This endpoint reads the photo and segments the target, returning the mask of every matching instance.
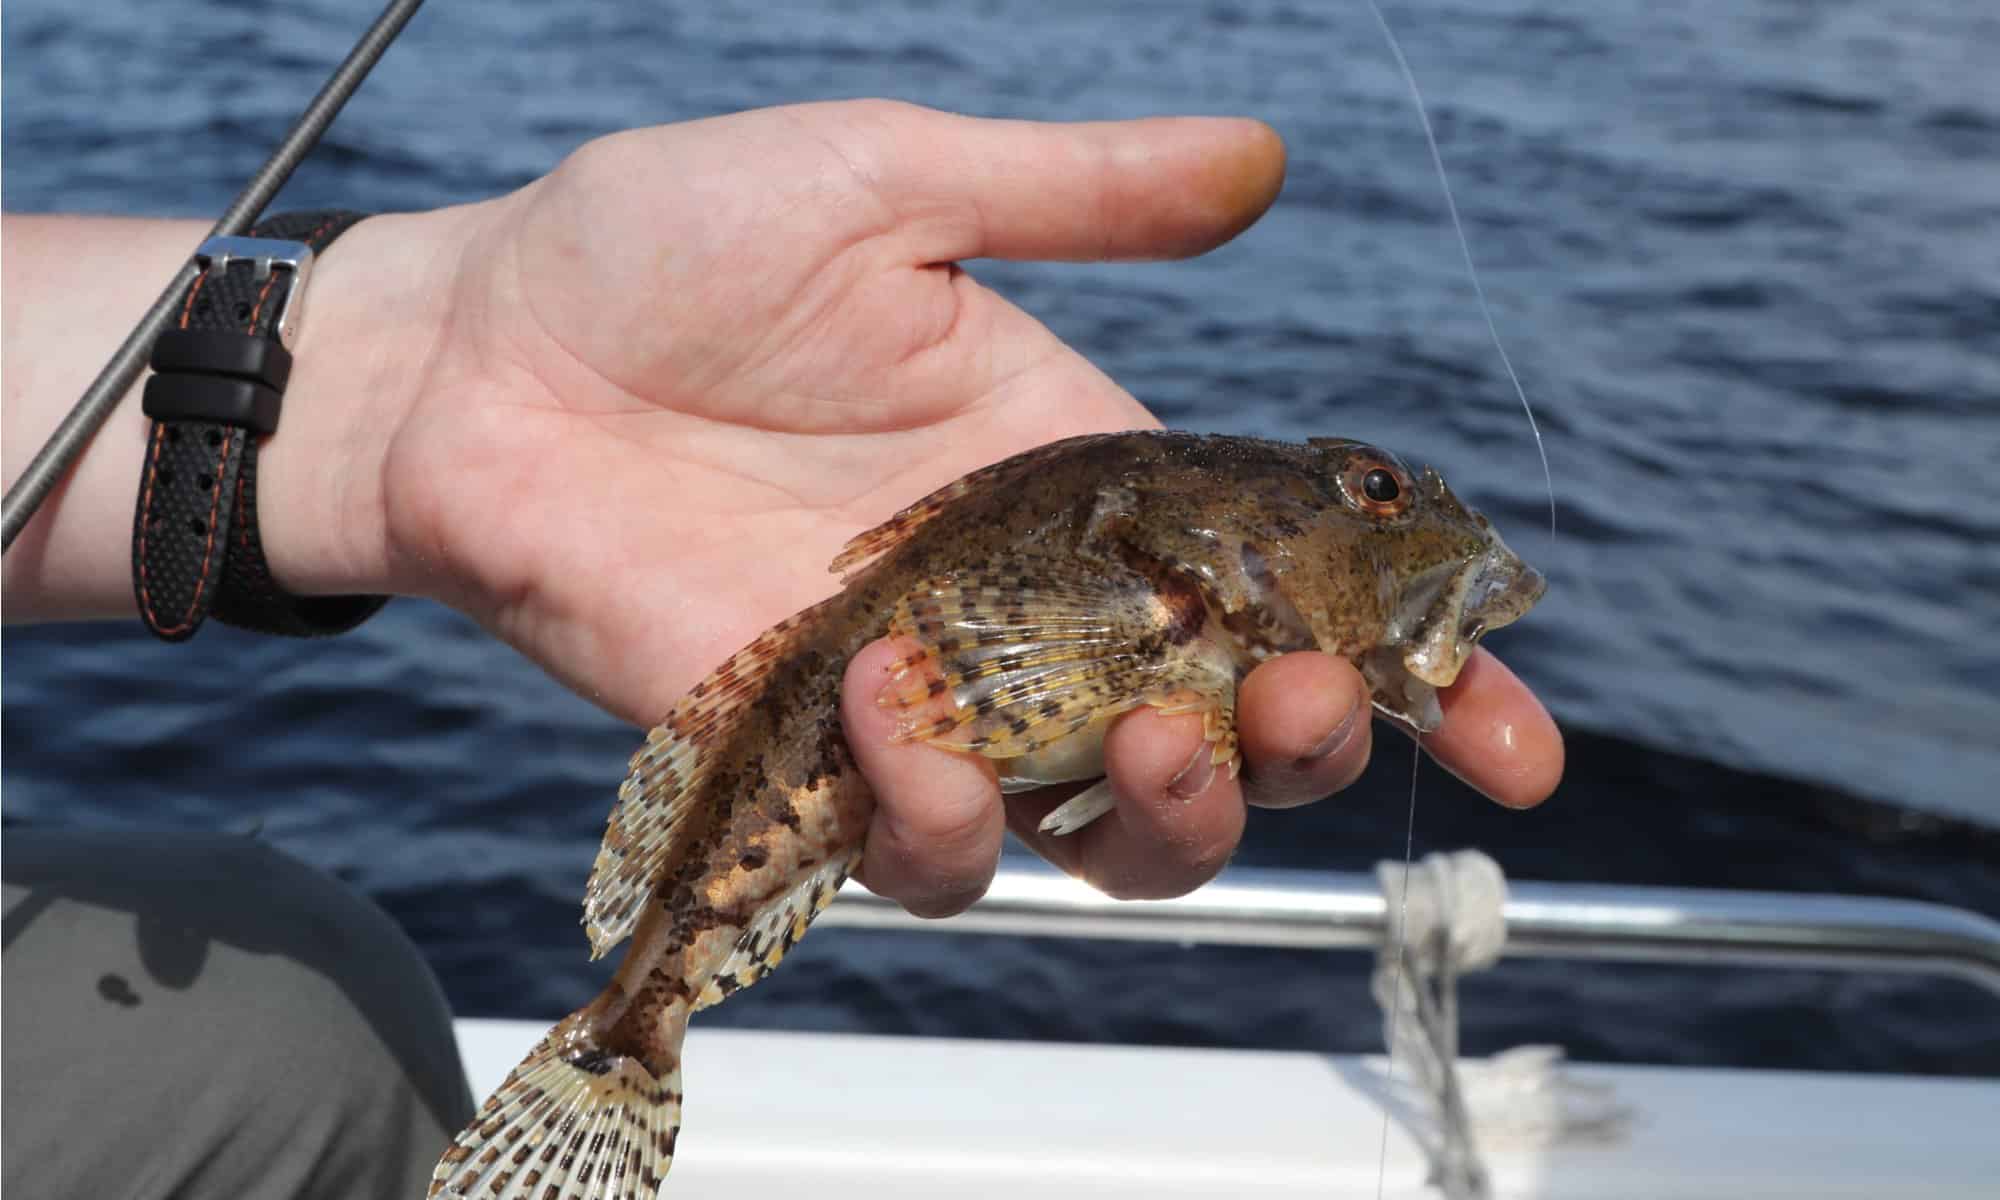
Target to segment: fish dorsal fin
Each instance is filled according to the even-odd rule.
[[[771,669],[795,644],[806,626],[831,600],[806,610],[768,629],[688,691],[666,719],[648,733],[645,745],[631,758],[586,889],[583,921],[591,942],[593,959],[601,956],[629,935],[654,888],[678,866],[709,821],[698,819],[717,798],[703,795],[705,781],[714,764],[717,744],[736,727],[746,706],[760,696]]]
[[[918,529],[959,499],[1023,476],[1056,456],[1073,451],[1079,443],[1125,435],[1091,435],[1055,442],[973,471],[899,511],[888,520],[850,539],[827,569],[842,578],[843,583],[851,580],[861,567],[906,543]]]
[[[829,860],[757,911],[730,954],[698,996],[696,1010],[716,1004],[767,976],[806,932],[814,917],[831,903],[859,855],[850,851]]]

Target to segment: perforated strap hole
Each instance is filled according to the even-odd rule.
[[[173,471],[169,468],[161,467],[157,474],[157,481],[159,486],[163,488],[171,487],[174,480],[174,476]]]
[[[189,521],[188,526],[190,533],[197,537],[206,535],[207,530],[207,525],[201,518],[193,518]]]
[[[222,435],[220,431],[216,430],[209,430],[206,435],[206,441],[208,446],[212,448],[220,447],[222,441]]]
[[[212,490],[214,486],[214,479],[209,475],[205,473],[198,475],[196,479],[198,490],[206,492]]]

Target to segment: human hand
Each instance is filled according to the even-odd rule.
[[[890,104],[857,103],[770,110],[616,135],[588,145],[546,178],[489,205],[362,224],[326,257],[321,274],[403,263],[412,294],[438,298],[423,338],[386,330],[367,366],[380,444],[352,448],[378,464],[379,491],[328,501],[359,508],[342,581],[312,579],[313,560],[281,561],[288,538],[266,526],[275,572],[292,587],[351,590],[357,561],[383,576],[372,588],[433,595],[462,608],[584,695],[642,725],[657,721],[700,676],[763,628],[830,591],[825,565],[846,538],[965,471],[1061,436],[1153,424],[1145,409],[1042,326],[952,264],[966,258],[1139,259],[1198,253],[1239,233],[1271,203],[1282,176],[1282,149],[1268,129],[1250,122],[1188,120],[1076,126],[980,121]],[[1246,679],[1239,711],[1246,777],[1174,780],[1200,747],[1199,719],[1135,712],[1112,731],[1107,760],[1122,799],[1116,815],[1067,840],[1033,830],[1060,793],[1009,798],[1004,822],[1053,861],[1122,896],[1177,894],[1213,875],[1241,837],[1244,803],[1301,804],[1352,782],[1369,754],[1367,691],[1348,664],[1312,653],[1269,663]],[[892,746],[872,699],[890,651],[879,642],[851,663],[844,712],[850,743],[879,796],[863,879],[921,913],[955,912],[982,892],[999,852],[1003,808],[989,763],[922,746]],[[1483,654],[1445,703],[1455,718],[1428,741],[1433,755],[1505,804],[1539,803],[1560,773],[1560,740],[1531,694]],[[289,508],[323,523],[326,503]],[[264,478],[286,478],[273,457]]]

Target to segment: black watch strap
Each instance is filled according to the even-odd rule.
[[[212,239],[201,248],[206,268],[191,287],[176,324],[156,342],[143,405],[153,420],[139,486],[133,534],[133,580],[142,620],[157,636],[173,642],[191,638],[208,616],[249,630],[298,637],[326,636],[351,629],[383,606],[386,596],[294,596],[276,585],[264,556],[256,516],[257,458],[260,441],[276,429],[291,362],[288,347],[302,312],[302,296],[312,257],[365,215],[350,211],[276,215],[257,226],[249,239]]]

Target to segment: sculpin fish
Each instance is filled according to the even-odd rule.
[[[553,1198],[654,1196],[671,1162],[681,1114],[681,1043],[690,1015],[758,982],[802,936],[860,858],[873,800],[840,731],[840,690],[846,661],[871,640],[894,633],[910,648],[878,701],[899,713],[899,737],[993,758],[1008,789],[1099,777],[1108,722],[1139,705],[1203,714],[1214,762],[1237,768],[1233,712],[1237,682],[1262,659],[1317,648],[1357,664],[1381,713],[1426,732],[1443,719],[1435,690],[1452,682],[1481,635],[1518,619],[1541,595],[1545,582],[1430,470],[1414,471],[1393,453],[1354,441],[1317,439],[1298,445],[1232,437],[1139,432],[1074,438],[1019,455],[954,482],[851,541],[832,565],[845,584],[837,594],[766,631],[693,687],[633,756],[587,888],[583,917],[595,958],[632,938],[617,975],[596,1000],[556,1025],[488,1101],[439,1162],[431,1195]],[[1111,807],[1102,783],[1052,813],[1050,828],[1077,829]]]

